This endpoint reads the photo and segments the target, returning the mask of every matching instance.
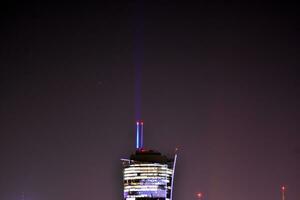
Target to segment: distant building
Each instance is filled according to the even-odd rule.
[[[123,164],[123,172],[124,194],[124,200],[149,200],[153,199],[158,200],[171,200],[174,180],[174,174],[176,162],[177,155],[175,154],[174,158],[169,158],[165,156],[158,152],[151,150],[145,150],[143,147],[143,122],[138,120],[137,125],[137,134],[136,149],[135,153],[130,156],[130,159],[121,159]]]

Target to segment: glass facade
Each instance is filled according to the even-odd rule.
[[[172,195],[172,191],[174,170],[175,164],[174,159],[160,159],[163,158],[167,158],[160,155],[155,155],[154,157],[148,154],[140,154],[138,157],[132,156],[136,159],[123,160],[123,170],[124,192],[124,200],[146,200],[150,199],[163,200],[170,200]]]

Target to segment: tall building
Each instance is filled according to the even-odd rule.
[[[177,154],[175,153],[174,157],[170,158],[156,151],[144,149],[143,144],[143,121],[137,121],[136,136],[136,151],[131,155],[129,159],[122,159],[123,169],[124,200],[172,200],[172,194],[174,182],[174,176]]]

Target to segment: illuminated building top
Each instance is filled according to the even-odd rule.
[[[130,159],[122,159],[123,163],[123,168],[124,200],[171,200],[172,196],[173,184],[175,167],[177,155],[174,156],[174,158],[169,158],[156,151],[150,150],[145,150],[143,146],[143,124],[142,120],[137,122],[136,145],[136,149],[135,153],[130,156]]]

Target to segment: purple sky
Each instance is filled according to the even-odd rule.
[[[146,1],[142,6],[133,1],[118,3],[78,4],[61,2],[56,4],[26,3],[0,3],[0,87],[1,91],[0,112],[0,200],[20,200],[23,192],[26,200],[111,200],[122,199],[122,176],[120,158],[128,157],[135,149],[135,135],[136,101],[140,102],[140,114],[144,121],[144,143],[146,147],[171,155],[178,146],[179,153],[175,185],[174,200],[186,200],[195,199],[196,192],[201,191],[205,194],[202,200],[280,200],[280,185],[287,184],[287,200],[298,200],[300,196],[300,98],[299,63],[300,47],[299,10],[296,4],[276,4],[252,2],[241,4],[228,1],[224,2],[182,3],[174,1]],[[141,31],[136,30],[137,24],[141,25]],[[140,83],[141,90],[137,89],[136,83]]]

